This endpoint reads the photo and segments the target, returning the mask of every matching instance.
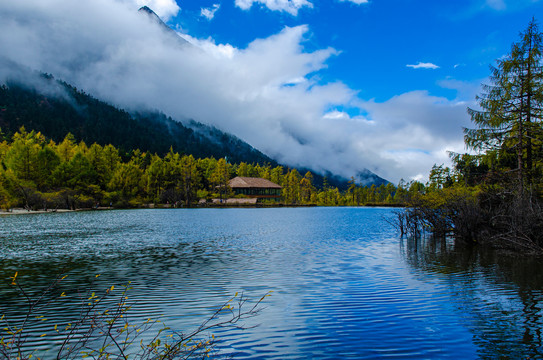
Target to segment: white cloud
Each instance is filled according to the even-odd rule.
[[[462,101],[470,102],[474,100],[477,94],[481,93],[481,84],[488,83],[488,79],[484,78],[486,79],[482,79],[469,82],[452,79],[447,79],[439,81],[438,84],[440,87],[448,89],[456,90],[457,94],[457,100]]]
[[[358,5],[365,4],[369,2],[369,0],[339,0],[342,2],[351,2]]]
[[[364,145],[374,150],[376,162],[367,164],[370,170],[381,170],[382,174],[396,180],[403,176],[406,180],[413,179],[422,174],[427,175],[433,164],[449,163],[447,151],[464,151],[462,127],[470,126],[469,118],[466,112],[466,103],[461,101],[432,96],[425,91],[412,91],[394,97],[382,103],[371,101],[361,101],[358,105],[368,113],[367,117],[376,124],[369,133],[361,134]],[[385,169],[381,164],[387,164]]]
[[[207,18],[208,20],[212,20],[214,18],[215,14],[219,9],[220,8],[220,4],[215,4],[210,8],[202,8],[201,11],[201,16]]]
[[[187,34],[183,34],[182,37],[190,43],[195,46],[203,50],[208,54],[218,59],[223,58],[227,58],[231,59],[239,50],[229,44],[216,44],[212,38],[204,39],[199,39],[191,36]]]
[[[356,91],[339,82],[322,83],[317,74],[338,51],[328,48],[310,52],[304,51],[303,42],[308,26],[286,27],[279,33],[267,38],[254,40],[245,48],[237,48],[227,44],[216,44],[213,39],[200,39],[184,36],[194,46],[181,46],[125,2],[106,0],[79,2],[68,0],[49,0],[46,6],[41,0],[26,0],[22,2],[0,2],[0,45],[3,55],[22,64],[54,75],[99,98],[128,109],[159,109],[177,119],[194,119],[231,132],[285,165],[310,167],[318,171],[326,170],[349,177],[366,168],[394,182],[427,174],[434,163],[442,163],[447,160],[446,150],[462,150],[462,126],[470,125],[464,103],[432,96],[422,91],[401,94],[381,103],[359,99]],[[351,116],[341,109],[357,107],[364,116]],[[461,84],[450,81],[444,85],[461,89]]]
[[[292,15],[297,16],[298,10],[305,6],[310,8],[314,7],[312,3],[306,0],[235,0],[235,5],[244,10],[250,9],[254,3],[259,3],[265,6],[269,9],[275,11],[284,11]]]
[[[405,65],[408,67],[415,69],[437,69],[440,67],[432,63],[428,63],[418,62],[417,64],[413,65]]]

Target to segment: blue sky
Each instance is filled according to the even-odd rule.
[[[244,48],[256,38],[265,38],[279,32],[286,26],[308,25],[309,29],[302,44],[307,51],[331,47],[341,52],[329,60],[327,69],[318,72],[325,82],[340,79],[350,87],[359,91],[362,98],[384,101],[396,95],[413,90],[428,90],[432,94],[453,99],[457,96],[456,92],[443,86],[442,81],[453,79],[466,82],[479,81],[489,75],[488,66],[507,52],[531,18],[543,13],[543,1],[522,0],[508,1],[502,0],[480,1],[456,0],[452,1],[420,0],[372,0],[358,4],[349,1],[327,0],[309,1],[295,13],[287,11],[289,2],[285,1],[284,10],[272,10],[263,3],[254,2],[250,8],[244,10],[231,1],[177,1],[180,10],[176,16],[168,19],[168,24],[199,38],[212,38],[217,43],[230,44],[238,48]],[[202,15],[202,9],[214,10],[213,18],[209,19]],[[409,67],[420,63],[434,64],[439,68]]]
[[[129,110],[158,109],[180,121],[194,119],[234,134],[285,165],[310,168],[317,172],[329,171],[349,178],[366,168],[395,183],[401,179],[425,181],[433,164],[449,164],[448,151],[465,152],[462,128],[472,126],[465,108],[477,106],[475,98],[490,72],[488,66],[509,52],[511,45],[533,17],[540,23],[543,12],[543,0],[327,0],[217,0],[213,1],[139,0],[97,0],[80,2],[71,0],[22,0],[0,2],[0,47],[4,56],[13,61],[54,75],[101,99]],[[180,46],[155,23],[137,11],[143,5],[149,6],[190,45]],[[0,69],[0,81],[11,76],[10,69]]]

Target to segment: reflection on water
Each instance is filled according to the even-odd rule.
[[[473,342],[479,347],[478,356],[485,358],[543,358],[542,336],[541,331],[543,327],[542,310],[543,299],[542,286],[543,263],[540,258],[525,258],[512,254],[505,254],[490,250],[483,250],[475,248],[455,247],[451,239],[437,239],[430,237],[423,239],[403,239],[401,245],[401,249],[409,265],[420,272],[420,276],[437,276],[445,280],[452,291],[455,299],[454,306],[466,321],[466,326],[473,334]]]
[[[36,289],[44,286],[64,268],[69,274],[63,289],[68,292],[78,288],[117,286],[132,281],[131,297],[136,301],[132,316],[136,319],[161,316],[175,330],[186,330],[197,325],[238,290],[255,299],[273,290],[273,296],[266,299],[264,312],[246,323],[260,326],[243,331],[224,330],[216,332],[223,354],[249,359],[322,358],[478,358],[542,356],[540,306],[542,284],[540,263],[456,249],[453,244],[429,240],[419,241],[401,240],[385,219],[392,216],[391,209],[342,208],[283,208],[279,209],[181,209],[114,211],[0,217],[0,279],[0,306],[11,316],[21,316],[21,309],[4,285],[16,270],[27,288]],[[59,320],[77,316],[77,307],[73,304],[56,309]],[[52,347],[37,338],[33,344],[45,348]]]

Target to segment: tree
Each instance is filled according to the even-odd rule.
[[[200,175],[198,171],[196,161],[192,155],[187,156],[183,156],[181,159],[181,179],[183,191],[183,195],[185,202],[185,206],[190,206],[195,198],[196,196],[196,192],[199,182]]]
[[[541,124],[543,107],[542,34],[538,29],[537,22],[533,18],[526,30],[521,34],[521,40],[513,45],[510,53],[503,59],[497,60],[497,67],[491,67],[491,85],[483,85],[483,94],[477,97],[481,110],[467,109],[477,129],[464,129],[466,145],[475,150],[484,151],[498,149],[502,154],[512,151],[516,154],[515,169],[517,173],[519,194],[523,193],[526,179],[531,182],[531,178],[534,165],[533,156],[533,139],[541,134]]]
[[[80,190],[84,189],[88,186],[97,183],[97,174],[92,165],[88,159],[83,153],[78,151],[72,158],[68,163],[71,170],[71,178],[66,182],[71,188]]]
[[[160,197],[160,195],[163,189],[164,165],[162,160],[159,156],[155,154],[152,158],[150,165],[147,168],[145,173],[147,181],[147,192],[149,196],[154,203],[157,203]]]
[[[356,183],[355,178],[351,176],[351,178],[348,183],[349,185],[348,189],[347,190],[347,195],[350,197],[351,205],[355,205],[356,204],[355,200],[356,194]]]
[[[245,177],[249,176],[249,172],[247,163],[243,162],[241,162],[238,167],[236,171],[237,176],[244,177]]]
[[[452,180],[450,172],[450,169],[442,164],[438,166],[434,165],[431,170],[429,176],[429,183],[428,185],[430,189],[434,190],[443,188],[452,185]]]
[[[8,144],[7,140],[4,140],[0,142],[0,164],[2,163],[4,159],[6,154],[10,147]],[[1,139],[2,134],[0,132],[0,141]],[[0,130],[1,132],[1,127]]]
[[[38,163],[36,172],[37,172],[36,184],[39,190],[43,190],[50,185],[51,175],[56,168],[60,163],[60,159],[59,157],[50,145],[46,145],[37,153],[37,159]]]
[[[109,179],[112,177],[117,167],[121,163],[121,158],[119,154],[119,150],[109,143],[108,145],[104,146],[103,151],[103,155],[106,169],[106,173],[109,174]]]
[[[300,196],[302,203],[303,203],[307,204],[311,202],[311,197],[315,190],[313,184],[312,185],[313,176],[311,172],[307,171],[303,178],[300,181]]]
[[[179,154],[173,151],[173,148],[171,148],[164,158],[163,162],[164,186],[165,190],[162,194],[162,200],[169,203],[174,204],[182,199],[181,178],[181,158]]]
[[[41,133],[32,131],[29,133],[22,127],[13,137],[13,141],[11,147],[7,152],[5,156],[5,163],[7,168],[11,168],[19,180],[23,181],[36,181],[38,162],[38,154],[45,139]]]
[[[277,166],[270,171],[270,181],[279,185],[283,185],[283,181],[284,177],[283,172],[284,171],[282,166]]]
[[[57,146],[57,152],[62,162],[68,162],[75,154],[77,145],[75,144],[75,140],[74,136],[70,133],[68,133],[65,137],[63,141]]]
[[[215,187],[219,193],[219,197],[221,201],[227,198],[231,191],[230,187],[228,186],[228,182],[230,178],[230,169],[231,165],[227,163],[226,158],[222,158],[217,161],[216,167],[212,174],[210,178],[212,183]]]
[[[300,193],[300,185],[301,177],[299,173],[296,169],[292,169],[287,173],[283,191],[283,196],[286,204],[294,204],[299,203]]]
[[[400,204],[405,203],[407,200],[407,196],[408,192],[407,189],[407,185],[404,179],[402,178],[399,183],[396,189],[393,199],[394,202]]]
[[[123,200],[128,201],[142,192],[142,187],[141,182],[143,175],[142,170],[132,160],[128,163],[123,163],[117,167],[108,186],[112,191],[119,191]]]
[[[18,200],[16,195],[17,191],[16,186],[16,179],[11,170],[5,171],[3,169],[0,165],[0,206],[6,210],[17,204]]]

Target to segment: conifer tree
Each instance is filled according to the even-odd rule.
[[[492,85],[483,85],[483,94],[477,97],[481,110],[467,109],[477,129],[464,129],[466,143],[470,148],[482,151],[499,150],[498,154],[513,151],[516,155],[516,166],[519,194],[523,193],[526,180],[530,181],[534,165],[533,156],[534,139],[542,136],[541,126],[543,106],[543,85],[542,56],[543,50],[542,35],[534,18],[522,34],[520,41],[512,45],[511,52],[505,58],[498,60],[496,68],[491,66],[492,74],[490,78]]]

